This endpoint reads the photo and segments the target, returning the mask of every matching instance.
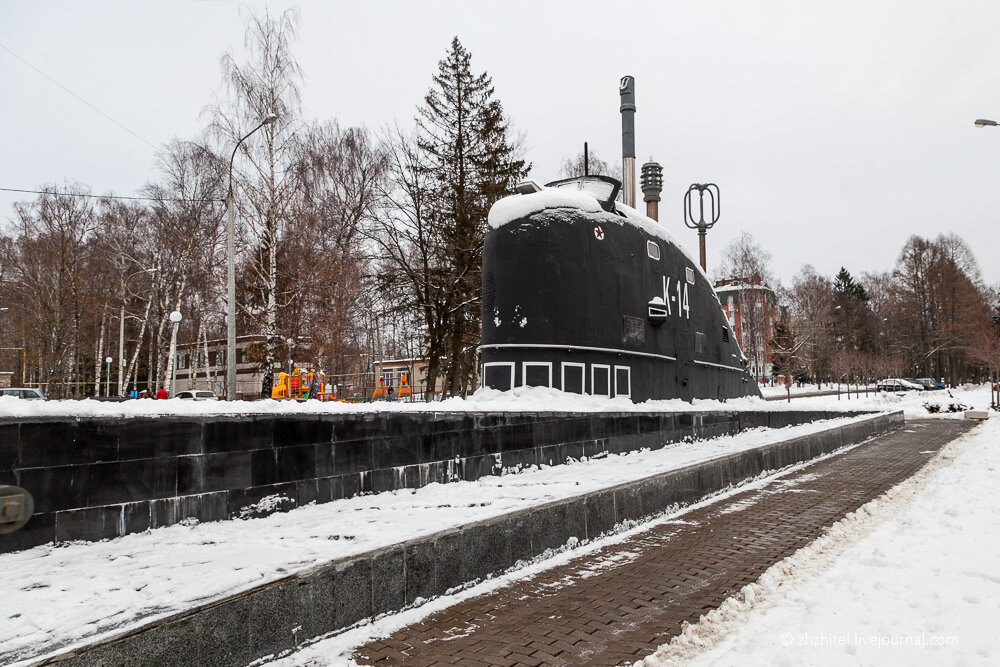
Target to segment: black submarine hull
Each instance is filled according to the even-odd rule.
[[[635,402],[662,399],[724,399],[761,395],[709,281],[691,259],[666,234],[657,234],[652,220],[645,218],[638,224],[619,212],[557,208],[540,210],[489,229],[484,246],[481,375],[483,385],[502,391],[521,386],[547,386],[573,393],[627,398]]]

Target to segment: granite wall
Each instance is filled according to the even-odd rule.
[[[855,423],[718,458],[591,493],[459,527],[342,560],[324,564],[160,620],[108,640],[66,652],[59,657],[60,663],[77,667],[97,667],[153,664],[164,667],[198,664],[244,666],[266,656],[290,652],[311,639],[347,628],[365,619],[401,609],[442,594],[447,590],[500,573],[549,549],[564,546],[571,537],[587,541],[609,532],[626,520],[643,520],[765,472],[812,458],[902,427],[903,413],[881,414]]]
[[[761,426],[778,427],[853,414],[816,411],[786,412],[717,412],[697,413],[363,413],[304,416],[255,416],[74,419],[70,418],[0,419],[0,483],[24,487],[35,497],[35,515],[20,532],[0,536],[0,552],[14,551],[50,542],[103,539],[173,524],[190,516],[200,521],[224,520],[247,513],[264,513],[255,505],[266,496],[283,496],[282,511],[313,502],[323,503],[364,492],[378,492],[499,474],[503,469],[543,463],[553,465],[595,454],[659,447],[688,438],[707,438]]]

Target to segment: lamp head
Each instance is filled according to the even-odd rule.
[[[278,115],[274,113],[270,113],[262,119],[262,125],[270,125],[274,123],[278,119]]]
[[[998,123],[996,121],[985,119],[977,119],[975,122],[975,126],[979,127],[992,126],[997,126]]]

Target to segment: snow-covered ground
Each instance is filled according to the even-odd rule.
[[[860,400],[853,394],[812,398],[810,403],[774,401],[762,401],[757,398],[736,399],[723,402],[712,400],[696,400],[691,403],[679,400],[665,400],[634,403],[624,398],[610,399],[585,395],[569,394],[553,389],[537,387],[522,387],[506,393],[483,388],[467,399],[454,398],[429,403],[417,402],[395,402],[351,403],[308,401],[303,402],[266,400],[238,402],[135,399],[121,402],[82,400],[31,401],[0,395],[0,417],[26,418],[59,416],[90,417],[135,417],[192,415],[203,416],[240,414],[273,415],[364,413],[379,412],[449,412],[488,411],[541,412],[648,412],[734,410],[795,410],[808,409],[851,410],[860,409],[895,409],[896,404],[919,405],[920,401],[947,398],[945,392],[916,392],[917,396],[871,393],[867,398],[862,387]],[[764,396],[786,395],[783,387],[763,387]],[[793,394],[817,391],[816,385],[807,385],[802,388],[793,388]],[[836,385],[823,385],[823,390],[836,390]],[[964,390],[955,390],[955,396],[964,395]]]
[[[921,472],[838,522],[823,537],[766,571],[760,580],[687,629],[681,636],[638,664],[647,667],[678,664],[703,665],[759,664],[778,665],[997,665],[1000,661],[995,632],[1000,616],[1000,503],[995,492],[1000,483],[1000,420],[994,418],[950,444]]]
[[[714,612],[711,620],[691,627],[675,644],[637,664],[645,666],[683,664],[693,659],[704,665],[758,664],[797,665],[828,664],[909,664],[908,655],[887,653],[859,658],[862,652],[845,650],[824,662],[806,651],[784,655],[766,649],[787,640],[784,627],[770,638],[752,629],[741,631],[749,604],[741,598],[727,601],[722,612]],[[833,555],[823,558],[825,552],[839,553],[859,539],[875,522],[874,515],[891,527],[897,513],[927,481],[949,467],[957,454],[974,443],[977,448],[995,444],[1000,433],[1000,420],[995,416],[984,426],[955,442],[914,478],[869,503],[831,529],[830,534],[770,569],[760,583],[746,588],[751,599],[781,604],[783,579],[795,577],[797,557],[809,561],[815,574],[835,559]],[[610,536],[448,596],[442,596],[422,606],[386,616],[324,640],[271,664],[277,667],[354,665],[350,657],[354,649],[419,621],[462,600],[490,592],[531,574],[565,563],[583,553],[596,550],[647,529],[648,523],[615,536]],[[866,400],[852,400],[854,408],[903,409],[908,418],[961,418],[961,413],[927,412],[922,403],[945,405],[956,401],[977,409],[987,409],[991,400],[988,387],[969,387],[945,392],[872,396]],[[969,514],[992,514],[993,531],[981,532],[961,541],[952,556],[959,562],[977,562],[979,552],[996,532],[997,504],[990,495],[996,484],[996,463],[1000,463],[1000,451],[995,451],[983,474],[972,475],[983,483],[967,491],[990,504],[981,511],[969,509]],[[1000,621],[999,595],[992,595],[979,611],[985,616],[974,626],[976,640],[968,644],[970,650],[962,655],[936,654],[924,664],[995,664],[995,652],[981,653],[991,635],[979,631]],[[879,619],[899,609],[883,611],[876,606],[865,607],[865,595],[877,602],[863,587],[890,592],[900,578],[878,579],[897,566],[890,558],[871,563],[873,581],[859,580],[855,605],[866,613],[858,625],[869,641],[873,630],[877,641],[891,642],[893,638],[882,639],[876,621],[865,627],[864,619]],[[916,505],[900,516],[899,533],[909,536],[906,544],[898,544],[901,561],[911,558],[906,551],[919,551],[929,540],[941,545],[939,550],[947,554],[949,537],[963,528],[957,526],[943,531],[933,519],[921,523],[921,531],[908,531],[925,508]],[[927,586],[928,579],[947,589],[947,569],[917,558],[906,571],[911,578],[906,590],[923,590],[924,600],[904,618],[910,618],[936,603],[941,593],[937,586]],[[1000,556],[992,552],[989,561],[979,569],[978,576],[988,576],[994,587],[1000,584]],[[839,601],[826,590],[808,606],[824,609],[836,619]],[[800,409],[818,409],[831,406],[829,396],[793,400]],[[927,627],[938,628],[940,619],[949,615],[948,607],[929,610]],[[719,653],[700,655],[706,647],[714,646],[736,631],[739,638],[720,647]],[[697,505],[714,503],[731,495],[735,490],[719,494]],[[785,610],[783,617],[794,629],[796,610]],[[945,496],[957,473],[939,483]],[[658,521],[681,520],[690,507]],[[962,456],[967,465],[976,466],[976,454]],[[747,645],[762,649],[748,656],[741,648]],[[810,641],[804,629],[793,641]],[[946,514],[962,510],[950,505],[939,512]],[[838,583],[835,575],[828,585],[836,590]],[[752,487],[767,482],[761,479],[748,485]],[[958,479],[968,472],[959,470]],[[926,564],[931,571],[920,570]],[[966,500],[955,498],[958,505]]]
[[[307,507],[265,518],[195,525],[178,525],[107,541],[39,547],[19,553],[0,555],[0,568],[17,576],[5,577],[0,589],[7,610],[0,634],[0,662],[16,662],[37,654],[38,647],[64,646],[114,635],[136,625],[333,560],[464,524],[618,484],[720,455],[801,435],[832,425],[828,422],[772,431],[753,431],[727,438],[680,444],[652,452],[647,451],[484,479],[359,497]],[[434,404],[435,409],[498,409],[562,411],[583,402],[593,410],[627,410],[631,404],[615,400],[567,398],[557,392],[535,389],[505,395],[483,391],[473,400]],[[804,398],[791,402],[792,409],[904,409],[909,417],[928,416],[921,403],[931,396],[881,395],[866,400],[838,401],[834,397]],[[989,389],[955,390],[955,398],[983,410],[989,403]],[[147,401],[166,413],[206,411],[207,403],[177,405],[179,401]],[[786,403],[751,400],[725,402],[724,408],[779,409]],[[692,408],[689,404],[671,401],[635,406],[636,410]],[[326,409],[329,404],[281,404],[271,410],[290,411]],[[79,401],[32,404],[33,415]],[[0,414],[8,414],[25,402],[12,399],[0,401]],[[111,406],[118,415],[133,402],[118,404],[91,403],[99,413]],[[407,613],[422,613],[449,602],[444,598]],[[706,401],[697,406],[715,410],[724,405]],[[930,400],[951,400],[945,395]],[[368,629],[387,626],[385,621]]]

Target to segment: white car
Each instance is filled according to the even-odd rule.
[[[18,398],[32,400],[46,400],[46,398],[40,390],[35,388],[28,388],[13,387],[9,388],[4,388],[0,389],[0,396],[12,396]]]
[[[174,398],[183,400],[204,401],[217,401],[221,399],[213,392],[205,390],[190,390],[186,391],[182,391],[175,394]]]

